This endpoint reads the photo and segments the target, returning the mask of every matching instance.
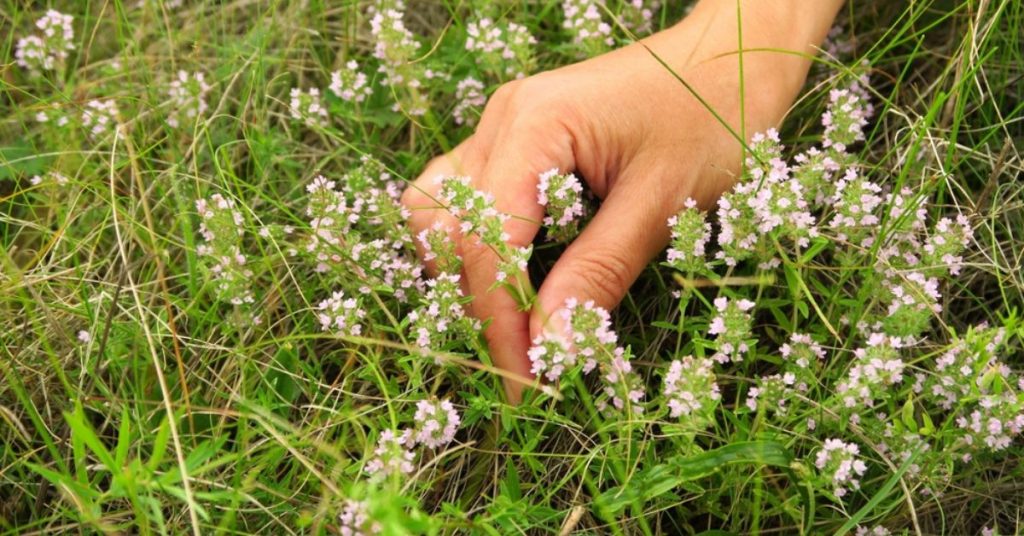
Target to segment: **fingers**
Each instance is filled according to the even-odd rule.
[[[670,236],[665,221],[675,206],[675,198],[681,204],[686,194],[664,191],[652,186],[666,181],[634,180],[625,172],[608,196],[594,218],[556,263],[542,285],[530,321],[531,338],[541,335],[545,330],[557,330],[561,327],[549,324],[549,320],[564,304],[567,298],[576,298],[581,301],[593,300],[599,306],[610,309],[618,304],[646,265],[664,246]]]
[[[492,153],[480,181],[482,188],[494,194],[496,208],[512,217],[505,224],[509,245],[516,248],[529,246],[538,232],[543,210],[537,202],[536,187],[539,173],[552,167],[568,168],[572,166],[571,146],[549,130],[543,138],[526,135],[531,131],[519,128],[502,137]],[[484,333],[494,362],[501,368],[531,378],[529,361],[526,355],[529,345],[529,315],[505,289],[493,288],[498,268],[499,256],[490,248],[478,246],[463,248],[464,271],[469,291],[474,297],[472,308],[475,317],[491,321]],[[524,385],[506,380],[505,387],[510,401],[519,402]],[[527,282],[526,273],[519,275],[519,281]],[[508,274],[514,279],[518,274]]]
[[[409,212],[408,224],[413,236],[419,257],[423,259],[427,273],[434,277],[437,273],[435,263],[431,260],[425,259],[423,246],[419,240],[419,234],[436,225],[448,230],[450,238],[457,243],[458,239],[457,230],[458,222],[439,202],[437,195],[440,188],[438,177],[457,175],[470,175],[470,169],[478,169],[482,167],[482,159],[475,137],[470,137],[448,153],[431,160],[417,179],[406,188],[402,195],[401,203]]]
[[[458,229],[458,222],[436,202],[440,186],[435,180],[437,176],[466,175],[472,177],[474,186],[494,196],[495,208],[511,216],[504,224],[508,244],[515,248],[528,246],[536,235],[543,212],[537,201],[536,183],[541,172],[551,168],[573,169],[572,138],[541,114],[520,115],[492,113],[489,107],[476,134],[447,155],[432,161],[418,179],[403,194],[402,202],[410,211],[409,225],[415,235],[439,222],[450,229]],[[530,378],[530,365],[526,355],[529,345],[529,315],[506,290],[495,286],[500,256],[493,248],[481,244],[476,236],[455,236],[458,251],[463,260],[463,284],[465,292],[474,297],[469,309],[474,317],[489,323],[484,333],[495,365],[503,369]],[[510,401],[519,402],[524,384],[506,381],[505,386]],[[528,285],[526,274],[508,274],[510,281],[518,280]],[[495,99],[502,109],[508,107],[508,95]],[[428,271],[433,272],[434,265],[428,262]],[[416,244],[422,257],[422,245]]]

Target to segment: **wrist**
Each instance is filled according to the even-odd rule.
[[[794,73],[805,72],[817,50],[825,38],[844,0],[704,0],[700,0],[689,15],[676,25],[663,32],[666,43],[664,49],[670,51],[671,65],[681,69],[689,65],[714,59],[721,56],[736,55],[742,43],[745,61],[771,61],[780,71]]]
[[[739,52],[742,44],[743,74],[747,87],[757,87],[759,95],[755,96],[769,102],[785,103],[786,108],[803,86],[812,59],[845,0],[700,0],[689,15],[676,25],[646,40],[646,44],[683,76],[688,72],[707,72],[707,67],[726,76],[730,73],[739,73]]]

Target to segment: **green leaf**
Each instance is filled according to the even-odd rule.
[[[114,458],[106,447],[100,440],[92,429],[90,424],[86,421],[83,408],[80,402],[76,402],[75,408],[74,412],[69,413],[65,411],[64,416],[71,429],[72,436],[81,440],[109,471],[115,471],[116,465]]]
[[[914,408],[912,398],[908,398],[904,404],[901,412],[902,420],[908,430],[914,433],[918,433],[918,425],[914,417]]]
[[[934,423],[927,411],[922,411],[922,420],[923,424],[919,431],[920,434],[924,436],[930,436],[935,432],[935,428]]]
[[[151,471],[156,471],[161,463],[166,452],[170,437],[170,428],[168,420],[164,418],[157,429],[157,434],[154,440],[151,457],[146,464],[147,469]]]
[[[788,469],[794,457],[783,444],[772,441],[751,441],[735,443],[691,456],[681,456],[673,458],[667,463],[654,466],[638,475],[625,485],[612,488],[599,495],[595,500],[613,514],[638,501],[646,501],[668,495],[685,482],[698,479],[714,473],[727,465],[740,464],[749,464],[757,466],[774,466]]]
[[[750,441],[734,443],[693,456],[678,458],[671,462],[686,480],[696,479],[713,473],[726,465],[739,463],[783,467],[788,468],[793,459],[792,455],[783,444],[773,441]]]
[[[517,501],[521,499],[521,487],[517,471],[512,457],[508,457],[506,460],[506,475],[503,484],[503,494],[507,496],[511,499]]]
[[[130,416],[127,406],[123,407],[118,434],[118,441],[115,450],[115,463],[118,470],[125,465],[128,455],[131,442],[131,433]]]
[[[49,158],[39,156],[39,151],[23,141],[13,146],[0,147],[0,180],[12,179],[19,174],[26,176],[41,175],[46,170]]]
[[[810,247],[801,255],[799,260],[800,264],[806,264],[824,250],[831,243],[829,239],[820,236],[812,240]]]
[[[661,321],[654,321],[650,323],[654,327],[667,330],[674,332],[680,331],[678,324]]]

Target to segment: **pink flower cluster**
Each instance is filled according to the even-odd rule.
[[[52,71],[63,65],[67,57],[67,52],[74,49],[73,17],[51,9],[35,23],[36,28],[40,31],[40,35],[32,35],[19,39],[16,45],[15,56],[16,64],[26,69],[33,75],[37,75],[42,71]]]
[[[478,324],[466,316],[463,305],[466,301],[460,286],[460,275],[456,273],[442,273],[426,281],[426,291],[421,301],[421,305],[407,315],[415,345],[425,352],[441,348],[449,341],[464,336],[469,337]]]
[[[314,87],[305,91],[297,87],[290,90],[289,112],[292,118],[303,123],[309,127],[322,126],[326,124],[328,115],[327,110],[323,105],[320,90]]]
[[[874,114],[874,108],[870,102],[867,90],[868,82],[865,75],[845,88],[831,90],[829,94],[829,105],[822,117],[822,124],[825,128],[823,145],[840,153],[845,152],[848,146],[865,139],[864,129],[867,125],[867,120]]]
[[[794,375],[796,379],[795,389],[805,392],[814,384],[818,383],[818,376],[817,371],[820,367],[820,363],[825,357],[825,350],[807,334],[793,333],[788,342],[779,347],[779,353],[784,359],[783,370]]]
[[[547,236],[549,240],[560,242],[569,242],[579,234],[579,224],[585,213],[582,198],[583,187],[578,178],[572,173],[561,174],[557,167],[540,173],[537,187],[538,193],[538,203],[545,208],[545,215],[543,223],[547,229]]]
[[[369,83],[367,75],[359,69],[358,61],[351,60],[346,63],[342,69],[331,72],[331,82],[328,89],[343,101],[355,103],[362,103],[373,94],[373,88]]]
[[[385,286],[398,301],[406,302],[423,291],[422,268],[412,257],[412,237],[406,232],[402,232],[408,212],[398,204],[402,188],[374,159],[364,159],[361,165],[344,176],[342,189],[338,189],[335,181],[317,175],[307,187],[309,200],[306,211],[311,232],[303,250],[315,261],[315,270],[320,273],[334,271],[349,276],[354,273],[368,284],[359,291],[369,292],[371,282]]]
[[[1004,329],[994,329],[981,326],[971,329],[963,339],[957,341],[935,360],[934,374],[929,376],[922,387],[925,394],[931,397],[935,404],[945,410],[952,410],[958,402],[976,391],[986,395],[990,390],[983,380],[984,375],[995,372],[1005,380],[1010,376],[1010,369],[998,360],[995,354],[997,350],[1006,340],[1006,333]]]
[[[414,418],[415,424],[413,437],[418,443],[432,449],[438,448],[452,442],[462,420],[450,400],[422,400],[417,403],[417,408]]]
[[[386,429],[381,432],[372,458],[364,466],[365,472],[371,475],[378,475],[382,477],[412,473],[415,468],[416,453],[412,449],[415,445],[412,430],[408,429],[398,432],[390,429]]]
[[[483,18],[478,21],[468,23],[467,28],[466,50],[473,53],[478,65],[500,79],[521,79],[532,71],[534,66],[533,47],[537,42],[525,26],[512,22],[502,25],[489,18]]]
[[[450,235],[454,230],[437,220],[430,228],[424,229],[418,234],[416,238],[422,249],[422,261],[427,262],[433,262],[436,270],[441,273],[459,274],[463,263],[457,254],[455,244]]]
[[[373,455],[363,468],[368,474],[379,477],[408,474],[415,470],[415,462],[417,454],[416,447],[421,446],[432,449],[443,447],[453,440],[462,419],[450,400],[424,400],[417,403],[417,408],[413,418],[415,426],[397,432],[388,428],[382,431]]]
[[[830,482],[833,487],[833,492],[836,497],[842,498],[850,491],[860,489],[860,479],[867,470],[866,464],[858,458],[859,448],[856,444],[843,442],[839,439],[831,438],[825,440],[823,447],[817,453],[815,459],[815,465],[826,480]]]
[[[831,201],[835,214],[829,224],[835,233],[837,239],[861,247],[868,247],[872,245],[877,227],[881,221],[877,211],[883,202],[881,186],[859,175],[855,169],[848,168],[844,177],[836,183],[835,192]]]
[[[439,200],[452,215],[460,221],[460,231],[463,236],[475,235],[480,242],[492,248],[499,256],[497,267],[496,280],[499,284],[512,285],[508,280],[525,271],[532,252],[532,246],[514,247],[508,243],[510,237],[503,227],[510,216],[495,209],[493,195],[477,190],[472,184],[471,178],[463,176],[439,177],[436,179],[441,185],[438,195]]]
[[[362,334],[362,322],[367,314],[360,305],[357,299],[352,297],[346,298],[343,291],[334,291],[331,297],[320,302],[318,306],[318,319],[323,330],[333,332],[345,336],[358,336]]]
[[[716,343],[717,351],[713,358],[720,363],[738,362],[743,360],[743,355],[750,349],[749,345],[753,342],[751,330],[752,319],[749,311],[755,307],[755,303],[747,299],[731,300],[721,295],[713,301],[717,313],[710,323],[708,334],[717,336]]]
[[[787,402],[792,396],[793,391],[797,388],[796,383],[796,376],[791,372],[786,372],[782,374],[776,374],[759,378],[756,385],[748,390],[747,395],[746,406],[752,411],[756,411],[760,408],[767,413],[774,413],[783,417],[788,411]]]
[[[168,96],[172,110],[168,117],[167,122],[170,126],[176,128],[181,125],[193,122],[205,112],[208,107],[205,97],[211,88],[202,72],[189,73],[183,70],[179,70],[176,77],[172,80],[168,89]]]
[[[585,55],[592,56],[599,54],[615,43],[612,37],[612,27],[602,19],[602,8],[605,0],[563,0],[562,5],[564,17],[563,27],[568,31],[571,36],[573,44],[580,48]]]
[[[712,360],[688,356],[672,361],[664,378],[662,394],[665,398],[671,418],[683,418],[695,428],[703,428],[714,421],[714,411],[721,397],[713,369]]]
[[[956,418],[956,424],[961,430],[963,442],[980,450],[999,451],[1008,448],[1013,440],[1021,435],[1024,430],[1024,396],[1009,391],[1010,393],[982,395],[971,410]]]
[[[891,337],[882,333],[874,333],[869,336],[865,346],[854,350],[855,361],[846,378],[837,385],[836,391],[842,401],[844,407],[852,409],[860,407],[864,409],[872,408],[876,399],[887,399],[891,395],[890,388],[902,382],[905,365],[898,352],[905,344],[903,340],[897,337]],[[860,420],[856,413],[854,421]]]
[[[413,61],[421,46],[404,22],[406,6],[404,0],[378,1],[370,10],[371,34],[374,40],[374,57],[380,60],[379,72],[383,75],[380,81],[382,85],[394,87],[397,99],[392,109],[397,112],[401,111],[413,117],[423,116],[429,108],[429,102],[421,90],[424,80],[429,80],[438,74],[423,67],[422,63]]]
[[[697,208],[695,199],[689,198],[685,201],[683,210],[669,218],[667,222],[671,235],[671,243],[667,253],[667,264],[674,269],[686,273],[694,273],[704,271],[705,265],[706,246],[711,237],[711,225],[707,221],[706,214]]]
[[[226,198],[219,194],[214,194],[208,199],[198,199],[195,204],[200,220],[200,233],[206,242],[197,246],[197,253],[210,259],[213,263],[210,267],[219,297],[235,305],[250,304],[255,301],[249,285],[254,273],[246,267],[247,261],[240,248],[244,219],[236,207],[234,201]]]
[[[959,275],[963,262],[962,252],[970,243],[973,238],[973,230],[969,220],[961,214],[954,219],[948,218],[941,218],[936,224],[932,235],[928,237],[923,246],[923,262],[930,273],[942,274],[947,270],[950,275]]]
[[[590,301],[582,303],[571,297],[549,322],[555,329],[534,339],[532,348],[528,352],[534,374],[543,374],[551,381],[556,381],[569,369],[582,362],[582,372],[586,374],[598,369],[603,385],[602,396],[594,403],[600,411],[623,410],[629,408],[634,414],[643,412],[642,401],[645,395],[642,380],[633,372],[627,351],[618,344],[617,334],[612,330],[609,312]]]
[[[387,82],[397,84],[403,81],[394,79],[395,71],[412,59],[420,47],[412,32],[407,29],[404,22],[404,18],[406,6],[404,0],[390,0],[381,2],[371,7],[371,34],[375,40],[373,56],[381,61],[381,70],[392,79]]]
[[[118,123],[117,118],[118,114],[118,110],[113,100],[96,100],[95,99],[87,102],[82,113],[81,122],[82,125],[94,139],[98,140],[103,138],[110,134],[112,130],[116,129]]]
[[[619,18],[624,26],[636,34],[640,35],[651,32],[654,12],[658,10],[660,6],[660,1],[656,0],[652,1],[642,0],[623,0],[619,14]]]
[[[474,126],[477,124],[487,101],[487,97],[484,93],[484,85],[478,80],[471,77],[467,77],[458,83],[456,89],[456,104],[452,114],[457,125]]]
[[[379,523],[370,518],[369,505],[366,501],[359,501],[348,499],[345,503],[339,518],[339,531],[341,536],[368,536],[382,533],[382,528]]]
[[[781,157],[783,148],[776,130],[770,129],[764,133],[756,133],[752,138],[743,181],[719,199],[718,212],[721,228],[718,240],[721,250],[715,256],[733,267],[738,261],[757,255],[761,260],[761,268],[772,268],[779,262],[774,256],[770,238],[772,234],[786,238],[800,248],[807,247],[811,239],[818,236],[817,222],[805,197],[803,184],[792,177],[791,169]]]

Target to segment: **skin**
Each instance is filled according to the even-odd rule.
[[[564,253],[541,285],[532,311],[521,311],[511,296],[501,288],[492,289],[498,257],[472,237],[452,236],[463,259],[463,291],[475,297],[469,311],[477,318],[491,321],[485,333],[495,365],[516,374],[531,377],[527,352],[531,340],[546,330],[558,330],[553,313],[571,296],[610,309],[617,305],[646,265],[665,248],[670,236],[665,222],[691,196],[706,210],[732,185],[743,156],[741,143],[654,56],[663,59],[736,132],[746,136],[779,125],[804,83],[811,61],[841,6],[842,0],[701,0],[683,21],[642,41],[591,59],[503,85],[491,97],[475,133],[446,155],[435,157],[401,198],[411,211],[410,226],[415,234],[439,221],[454,229],[459,225],[436,201],[438,175],[469,175],[477,189],[492,193],[498,209],[514,216],[505,224],[513,247],[529,245],[537,234],[544,211],[537,201],[538,174],[549,169],[574,170],[603,201],[600,211]],[[737,7],[742,15],[744,100],[741,105]],[[510,402],[520,401],[524,383],[505,380]]]

